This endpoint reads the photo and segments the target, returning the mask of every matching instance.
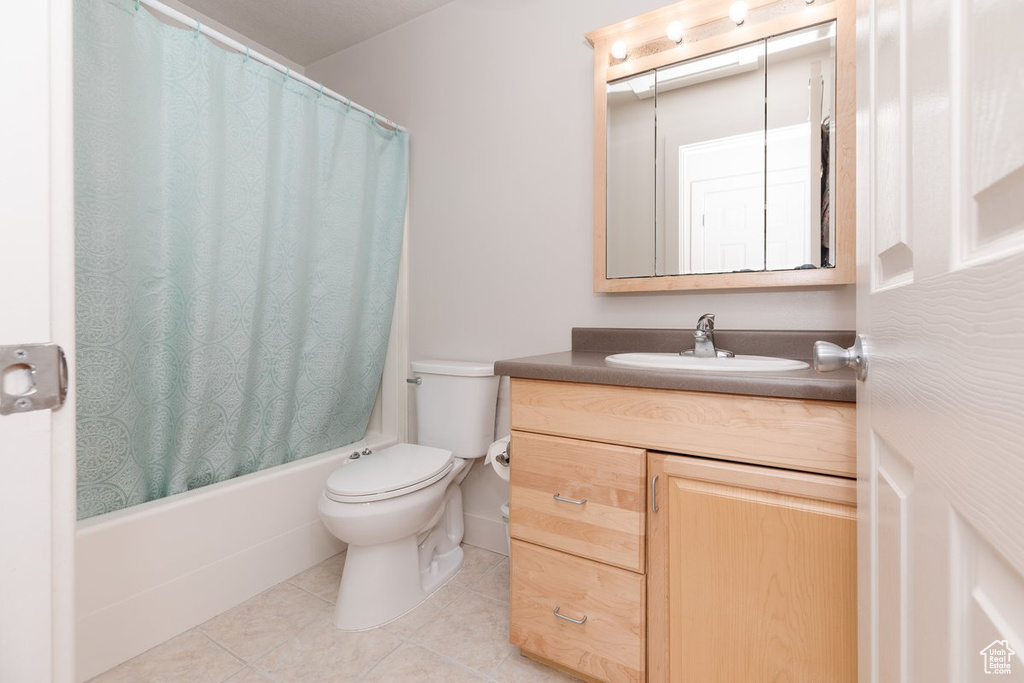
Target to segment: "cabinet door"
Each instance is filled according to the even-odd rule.
[[[648,475],[657,478],[649,521],[648,611],[650,680],[680,682],[736,681],[851,682],[856,680],[856,597],[855,484],[852,480],[679,456],[650,454]]]

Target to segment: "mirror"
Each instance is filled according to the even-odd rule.
[[[766,98],[766,200],[765,269],[784,270],[800,268],[827,268],[835,266],[834,211],[831,199],[835,194],[835,130],[834,126],[836,41],[835,22],[770,38],[766,42]]]
[[[607,278],[619,278],[833,267],[832,217],[834,134],[830,119],[834,107],[835,21],[667,66],[607,84]]]
[[[607,170],[608,182],[607,205],[607,240],[609,256],[607,267],[608,278],[620,278],[652,275],[655,271],[655,205],[651,188],[655,187],[655,103],[654,92],[655,72],[651,71],[608,84],[608,129]]]
[[[681,2],[586,34],[595,49],[595,108],[594,289],[601,292],[823,285],[844,284],[855,280],[854,223],[855,72],[854,2],[845,0],[821,4],[768,2],[740,27],[728,19],[728,1],[711,0],[702,8]],[[682,24],[682,40],[664,37],[669,23]]]
[[[765,106],[765,65],[763,41],[657,70],[658,164],[659,177],[655,193],[659,210],[656,275],[665,275],[762,270],[764,266]]]

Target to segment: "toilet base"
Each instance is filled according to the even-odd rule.
[[[417,607],[461,570],[464,556],[462,548],[457,546],[442,554],[438,554],[421,570],[416,537],[409,537],[393,543],[370,546],[349,546],[332,622],[339,630],[358,631],[376,628],[400,617]]]

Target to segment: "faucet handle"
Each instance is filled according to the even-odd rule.
[[[707,332],[712,332],[714,329],[715,314],[711,313],[701,315],[697,323],[696,329]]]

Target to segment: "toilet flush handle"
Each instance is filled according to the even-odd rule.
[[[410,384],[418,385],[422,384],[422,378],[418,376],[417,377],[409,378],[406,379],[406,382]]]

